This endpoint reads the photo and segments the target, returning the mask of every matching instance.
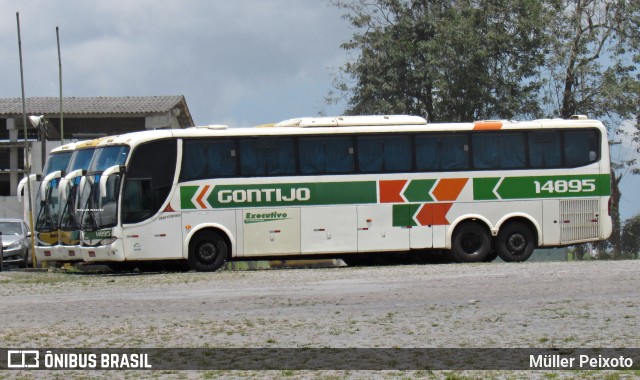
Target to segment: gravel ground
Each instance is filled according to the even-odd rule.
[[[640,347],[640,261],[590,262],[509,263],[394,266],[361,268],[291,269],[205,273],[163,273],[116,275],[107,273],[21,272],[0,272],[1,347],[42,348],[110,347],[216,347],[225,348],[258,347],[479,347],[483,348],[540,347]],[[640,371],[599,372],[551,371],[228,371],[36,371],[3,371],[0,378],[246,378],[420,378],[464,379],[469,378],[640,378]]]

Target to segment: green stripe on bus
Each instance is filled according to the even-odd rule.
[[[418,225],[413,218],[413,217],[417,212],[422,205],[420,204],[394,204],[392,210],[392,226],[397,227],[417,226]]]
[[[246,185],[215,185],[206,199],[206,203],[213,208],[258,207],[308,205],[376,204],[377,202],[377,183],[373,181],[356,182],[303,183],[250,184]],[[202,186],[181,186],[180,193],[181,209],[198,209],[192,199]]]
[[[600,175],[570,175],[548,176],[475,178],[473,183],[474,193],[474,200],[517,199],[556,198],[565,198],[591,196],[610,196],[610,174]]]

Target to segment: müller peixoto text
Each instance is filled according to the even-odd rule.
[[[631,368],[633,365],[633,359],[624,356],[614,357],[609,357],[601,355],[596,356],[585,355],[581,354],[576,357],[556,354],[543,354],[541,355],[530,355],[529,364],[530,368],[564,368],[571,369],[575,368],[582,369],[616,369]]]

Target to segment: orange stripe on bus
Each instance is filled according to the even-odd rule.
[[[503,124],[502,122],[476,122],[475,121],[473,130],[499,130],[502,128]]]
[[[437,184],[435,188],[432,193],[436,200],[441,201],[455,201],[468,181],[468,178],[451,178],[447,179],[441,179]]]
[[[385,181],[379,181],[380,203],[403,203],[404,199],[402,198],[401,193],[407,181],[405,180],[387,180]]]

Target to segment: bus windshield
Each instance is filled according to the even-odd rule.
[[[48,159],[45,165],[43,172],[43,176],[54,172],[60,170],[66,170],[69,162],[72,157],[72,152],[67,150],[67,152],[51,154]]]
[[[57,229],[57,224],[60,209],[58,189],[59,179],[56,178],[47,183],[43,183],[39,186],[46,186],[44,193],[45,197],[42,200],[41,191],[36,191],[36,231],[48,232]],[[72,152],[67,152],[51,154],[48,159],[43,172],[43,177],[57,171],[62,171],[66,170],[72,156]]]
[[[80,222],[82,231],[93,230],[113,226],[117,223],[117,199],[119,194],[120,184],[122,174],[116,172],[108,177],[106,184],[106,196],[100,197],[100,179],[104,171],[112,166],[124,165],[129,151],[129,146],[109,146],[96,149],[92,159],[86,176],[81,189],[80,198],[81,209],[77,211],[82,212]]]
[[[64,206],[61,212],[60,225],[60,229],[67,231],[70,230],[77,230],[79,226],[78,220],[79,216],[77,211],[78,191],[78,186],[80,182],[80,177],[72,179],[66,189],[67,193],[63,195],[65,199]],[[89,166],[95,150],[95,148],[89,148],[75,151],[69,164],[69,173],[80,169],[87,169]]]

